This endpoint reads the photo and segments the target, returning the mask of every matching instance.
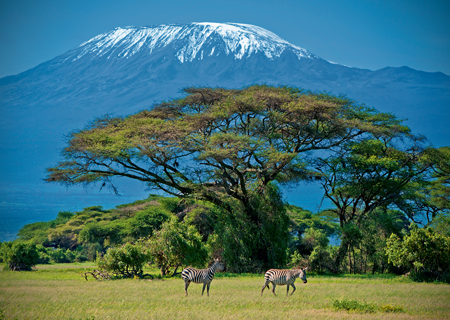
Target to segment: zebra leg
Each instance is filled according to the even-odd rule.
[[[262,296],[263,292],[267,286],[268,289],[270,289],[269,285],[269,281],[265,281],[264,285],[262,286],[261,295]]]
[[[185,281],[185,295],[188,296],[188,294],[187,290],[190,284],[190,281],[186,280]]]
[[[210,283],[208,283],[207,286],[207,296],[209,296]]]
[[[272,291],[275,296],[276,296],[275,291],[276,286],[275,283],[272,283],[273,285]]]
[[[202,295],[202,297],[206,286],[206,283],[203,283]]]
[[[295,285],[294,284],[293,282],[291,285],[293,288],[293,292],[292,290],[291,296],[292,296],[296,289]]]
[[[290,285],[288,282],[287,287],[287,291],[286,295],[287,297],[289,293],[289,289]]]

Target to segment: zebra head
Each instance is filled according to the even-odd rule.
[[[216,271],[221,272],[224,270],[224,265],[222,265],[219,261],[219,259],[215,259],[214,262],[213,266]]]
[[[297,268],[299,269],[295,269],[294,271],[297,277],[298,277],[304,282],[302,283],[307,283],[306,274],[306,272],[307,268]]]

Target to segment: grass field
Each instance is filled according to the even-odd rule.
[[[190,284],[188,298],[184,294],[184,284],[180,278],[145,280],[132,279],[122,280],[96,281],[91,277],[88,282],[80,275],[84,272],[95,268],[91,263],[78,264],[39,265],[36,272],[8,272],[0,271],[0,319],[260,319],[446,319],[450,319],[450,285],[438,284],[412,283],[408,278],[388,275],[351,275],[339,277],[321,276],[309,274],[307,284],[296,281],[297,290],[293,296],[285,297],[286,287],[277,287],[277,297],[266,289],[261,298],[260,293],[264,280],[262,275],[250,275],[218,274],[211,285],[210,297],[201,296],[201,285]],[[366,313],[339,311],[333,309],[333,301],[346,299],[381,306],[390,306],[403,308],[403,312],[384,312]],[[146,270],[153,274],[157,275],[157,270]]]

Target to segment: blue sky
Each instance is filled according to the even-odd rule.
[[[254,24],[274,32],[284,39],[309,51],[327,60],[350,66],[375,70],[388,66],[397,67],[405,65],[418,70],[433,72],[440,71],[450,75],[450,1],[424,0],[333,1],[329,0],[229,1],[205,1],[201,0],[181,1],[170,0],[158,1],[129,0],[125,1],[85,0],[72,1],[64,0],[1,0],[0,8],[0,77],[20,73],[69,50],[98,34],[120,26],[141,26],[176,23],[203,22],[232,22]]]

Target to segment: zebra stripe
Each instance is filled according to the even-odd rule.
[[[187,290],[191,282],[196,283],[203,283],[202,296],[204,292],[206,286],[207,288],[207,294],[209,297],[209,292],[210,284],[214,277],[216,271],[224,271],[224,266],[220,263],[218,259],[215,259],[215,262],[209,268],[205,269],[201,269],[201,270],[190,267],[184,269],[181,276],[185,283],[185,290],[186,296],[188,295]]]
[[[306,276],[306,269],[300,268],[289,270],[272,269],[268,270],[265,274],[265,282],[263,286],[262,285],[261,296],[266,287],[270,290],[269,283],[272,283],[273,285],[272,291],[275,296],[275,291],[276,285],[287,285],[287,296],[289,293],[289,287],[292,286],[293,288],[291,295],[295,292],[296,288],[294,284],[295,280],[299,277],[304,283],[307,283]]]

